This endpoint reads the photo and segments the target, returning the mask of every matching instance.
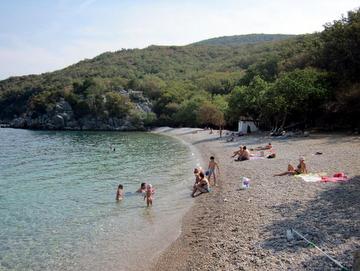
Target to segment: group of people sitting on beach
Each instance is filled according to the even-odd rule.
[[[219,166],[217,162],[215,162],[215,157],[211,155],[207,171],[204,172],[202,168],[200,167],[195,168],[194,171],[195,178],[195,182],[193,186],[193,191],[191,195],[193,197],[200,195],[200,194],[210,192],[210,180],[213,176],[213,180],[214,186],[217,186],[216,175],[220,173],[220,171]],[[219,173],[216,173],[216,169],[217,171]]]
[[[144,200],[146,200],[147,206],[152,206],[153,200],[153,196],[155,192],[155,190],[152,186],[151,184],[141,183],[140,188],[135,192],[144,196]],[[119,184],[118,187],[116,194],[116,201],[120,201],[123,199],[124,195],[124,188],[122,184]]]
[[[273,144],[269,143],[268,144],[264,146],[260,146],[254,149],[249,149],[252,151],[260,151],[260,153],[258,154],[251,153],[247,148],[246,146],[242,146],[242,145],[239,146],[239,150],[235,151],[232,156],[233,158],[236,157],[235,160],[236,161],[241,161],[250,160],[251,157],[258,157],[275,158],[276,156],[276,154],[272,147],[272,145]],[[266,155],[265,155],[264,151],[269,151],[270,153]]]

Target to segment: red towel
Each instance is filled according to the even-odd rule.
[[[347,181],[348,179],[348,177],[344,174],[346,173],[340,172],[339,173],[335,173],[333,176],[333,177],[324,176],[321,178],[321,182],[338,182]]]

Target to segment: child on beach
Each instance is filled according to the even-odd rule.
[[[119,201],[123,199],[123,186],[124,185],[120,184],[119,183],[116,195],[116,201]]]
[[[209,182],[211,178],[212,175],[214,179],[214,186],[217,186],[216,182],[216,178],[215,169],[217,168],[219,174],[220,172],[219,167],[217,163],[216,164],[215,159],[212,155],[210,158],[210,159],[207,172],[208,173],[207,175]]]
[[[145,194],[144,197],[144,201],[146,198],[147,206],[147,207],[152,206],[153,199],[154,189],[153,189],[151,184],[148,184],[146,188]]]

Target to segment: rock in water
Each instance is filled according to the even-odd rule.
[[[60,115],[55,115],[52,119],[53,124],[56,129],[60,129],[64,128],[65,123],[64,118]]]

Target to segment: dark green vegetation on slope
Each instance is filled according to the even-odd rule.
[[[92,59],[83,61],[59,71],[44,74],[10,78],[0,82],[0,118],[7,121],[24,114],[35,117],[53,110],[57,102],[62,98],[72,106],[76,118],[91,116],[98,118],[116,117],[121,118],[127,117],[149,125],[195,126],[202,125],[234,125],[240,116],[252,117],[264,128],[300,123],[304,126],[327,125],[359,127],[360,89],[360,11],[350,11],[347,17],[326,25],[324,30],[320,33],[292,37],[285,40],[247,44],[224,46],[228,37],[215,39],[221,46],[202,44],[183,46],[151,46],[145,49],[120,50],[114,53],[104,53]],[[120,90],[129,89],[141,92],[152,101],[154,114],[143,114],[136,109],[137,97],[125,97]],[[230,36],[232,41],[237,39]]]
[[[266,42],[282,40],[290,38],[295,36],[296,35],[274,34],[248,34],[246,35],[224,36],[223,37],[213,38],[194,43],[192,44],[195,45],[217,45],[232,46],[236,46],[244,44],[253,44],[261,42]]]

